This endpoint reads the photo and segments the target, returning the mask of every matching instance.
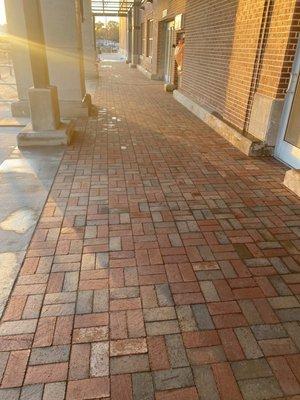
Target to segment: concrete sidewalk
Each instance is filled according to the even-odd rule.
[[[161,83],[148,80],[139,72],[122,63],[103,62],[100,69],[100,85],[94,101],[99,108],[98,116],[80,122],[75,142],[66,150],[0,325],[0,400],[74,400],[99,399],[122,400],[227,400],[298,399],[300,395],[300,314],[299,199],[281,185],[287,168],[272,158],[247,158],[176,102],[170,94],[164,93]]]

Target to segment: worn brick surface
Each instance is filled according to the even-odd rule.
[[[136,400],[154,400],[154,393],[153,380],[151,374],[152,373],[146,372],[142,373],[137,373],[132,375],[133,390],[134,398]]]
[[[69,381],[67,388],[67,392],[66,397],[67,400],[76,400],[104,398],[109,396],[110,391],[109,388],[109,378],[93,378],[91,379],[80,380],[74,381]]]
[[[294,54],[293,49],[298,36],[298,21],[299,5],[296,0],[282,0],[272,3],[271,9],[267,11],[263,0],[244,0],[242,4],[224,0],[220,1],[190,0],[192,1],[174,0],[168,3],[168,18],[170,18],[175,6],[179,8],[178,13],[186,13],[185,25],[186,43],[185,47],[184,70],[182,81],[182,91],[197,104],[204,105],[215,114],[241,129],[247,129],[250,117],[254,94],[259,93],[268,97],[283,99],[287,88]],[[284,247],[275,236],[270,244],[270,237],[257,244],[249,243],[248,232],[240,231],[236,241],[230,242],[237,245],[232,253],[246,259],[253,251],[267,257],[285,254],[286,249],[291,249],[291,243]],[[143,14],[144,26],[146,30],[147,18],[154,18],[156,28],[154,34],[154,61],[144,53],[142,60],[143,66],[153,73],[160,74],[163,55],[163,41],[161,37],[159,20],[166,3],[162,1],[152,9],[150,4]],[[256,55],[260,40],[264,40],[264,57],[257,59]],[[268,26],[266,37],[261,38],[261,21],[266,21]],[[256,84],[253,87],[252,74],[248,72],[256,69],[260,70]],[[285,52],[285,46],[280,45],[281,40],[285,40],[290,50]],[[214,31],[217,25],[219,34],[215,36]],[[226,68],[229,63],[231,68]],[[253,217],[247,214],[247,218]]]
[[[65,382],[58,382],[56,383],[49,383],[45,385],[44,389],[43,400],[50,400],[54,399],[59,400],[64,400],[65,398],[65,394],[66,386]]]
[[[123,64],[111,63],[101,69],[102,78],[94,102],[98,107],[98,115],[78,122],[76,140],[66,151],[7,307],[0,325],[0,399],[11,399],[68,400],[100,399],[149,400],[195,399],[214,400],[282,399],[300,396],[299,301],[299,200],[281,185],[286,168],[271,158],[255,159],[245,157],[164,93],[159,82],[148,81],[144,76]]]
[[[132,382],[131,375],[129,374],[126,374],[122,375],[117,375],[111,376],[110,380],[111,382],[111,399],[113,400],[117,400],[121,398],[124,398],[124,400],[133,400],[132,386]]]

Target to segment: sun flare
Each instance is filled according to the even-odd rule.
[[[6,23],[6,18],[5,11],[4,0],[0,0],[0,25],[2,25]]]

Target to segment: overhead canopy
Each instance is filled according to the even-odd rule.
[[[134,4],[141,4],[142,0],[92,0],[92,11],[94,15],[99,16],[126,16],[128,12]]]

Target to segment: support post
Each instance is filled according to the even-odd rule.
[[[57,88],[50,85],[43,29],[40,11],[40,5],[39,0],[26,0],[23,4],[24,19],[27,35],[28,48],[34,87],[29,89],[29,98],[31,121],[18,135],[17,140],[19,146],[54,145],[68,144],[70,140],[70,125],[61,124],[57,92]]]
[[[94,79],[98,78],[98,73],[96,65],[95,37],[94,17],[92,13],[91,0],[85,0],[83,3],[82,36],[84,61],[85,77],[88,79]]]
[[[30,115],[28,89],[33,86],[33,78],[31,66],[31,62],[29,52],[29,43],[27,39],[27,30],[23,5],[23,0],[5,0],[6,17],[12,52],[12,59],[16,82],[18,97],[18,101],[11,103],[11,112],[14,117],[26,117]]]
[[[80,0],[40,0],[42,21],[44,29],[44,34],[50,81],[57,86],[61,113],[66,118],[88,116],[91,105],[91,98],[86,92],[84,70],[84,66],[82,36],[82,17],[80,4]]]
[[[91,105],[91,98],[86,92],[85,84],[83,51],[81,25],[82,21],[79,4],[79,0],[40,0],[40,10],[44,33],[45,45],[50,82],[58,88],[60,112],[63,118],[71,118],[83,116],[88,116]],[[33,86],[33,74],[29,50],[29,43],[24,10],[31,0],[5,0],[6,13],[9,33],[12,40],[12,55],[19,100],[11,105],[12,116],[19,117],[30,116],[28,89]]]
[[[140,46],[140,25],[139,14],[140,10],[138,5],[133,5],[131,13],[132,22],[131,26],[132,30],[131,41],[131,60],[130,67],[132,68],[136,68],[139,62]]]
[[[129,10],[127,16],[127,56],[126,63],[130,64],[132,61],[132,10]]]

